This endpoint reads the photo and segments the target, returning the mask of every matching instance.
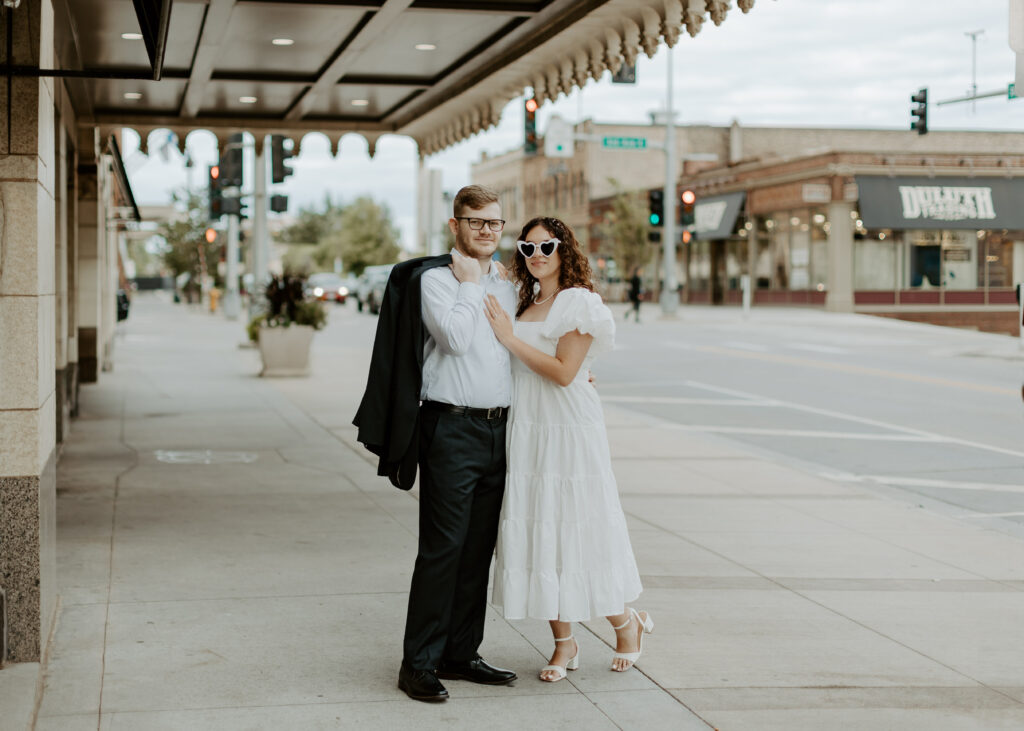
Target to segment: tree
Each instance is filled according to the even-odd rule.
[[[341,211],[340,220],[340,229],[329,236],[317,247],[313,257],[321,267],[330,268],[336,258],[341,258],[347,271],[359,275],[367,266],[394,263],[398,258],[400,251],[398,243],[399,231],[390,218],[390,212],[386,205],[378,204],[370,197],[360,197]]]
[[[190,284],[196,289],[200,280],[202,264],[204,257],[207,274],[216,275],[216,265],[219,261],[220,247],[216,240],[212,243],[206,241],[205,234],[208,227],[205,202],[201,196],[185,192],[174,193],[174,202],[185,207],[184,217],[178,220],[165,222],[160,228],[160,234],[164,241],[160,253],[161,259],[168,270],[176,277],[184,272],[190,274]]]
[[[606,252],[614,257],[621,276],[628,277],[636,266],[641,266],[649,261],[652,251],[651,246],[648,240],[648,234],[651,229],[648,218],[646,202],[640,194],[634,191],[623,191],[615,180],[611,180],[617,191],[610,210],[606,212],[602,226],[605,241],[609,242],[610,250]]]
[[[342,214],[344,210],[343,206],[332,201],[329,194],[326,193],[322,210],[315,207],[300,207],[296,222],[283,229],[275,235],[275,240],[280,243],[287,244],[300,244],[318,246],[340,231]]]

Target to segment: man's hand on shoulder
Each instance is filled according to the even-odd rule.
[[[455,277],[460,283],[467,282],[480,283],[482,273],[479,263],[476,259],[466,256],[455,250],[452,254],[452,263],[450,267]]]

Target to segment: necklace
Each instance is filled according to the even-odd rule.
[[[556,295],[557,295],[560,289],[556,289],[552,294],[542,300],[534,299],[534,305],[541,305],[545,303],[551,299]]]

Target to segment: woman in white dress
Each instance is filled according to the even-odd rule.
[[[494,298],[485,303],[486,314],[499,341],[512,353],[513,390],[507,430],[508,460],[506,487],[500,521],[493,598],[510,620],[528,617],[549,620],[555,643],[554,652],[540,679],[554,683],[579,666],[579,652],[570,623],[605,615],[616,632],[617,644],[610,669],[626,671],[639,659],[643,633],[653,630],[652,618],[625,605],[638,597],[642,589],[612,469],[606,429],[599,396],[588,380],[589,365],[596,354],[613,348],[615,325],[611,312],[592,288],[590,266],[571,229],[557,218],[535,218],[524,226],[510,273],[520,287],[516,321],[512,321]]]

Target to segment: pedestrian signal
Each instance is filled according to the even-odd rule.
[[[658,227],[662,226],[664,221],[663,198],[663,191],[659,189],[649,190],[649,222],[651,226]]]

